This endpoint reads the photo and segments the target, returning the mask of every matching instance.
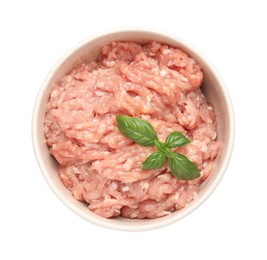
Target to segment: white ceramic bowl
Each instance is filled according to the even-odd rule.
[[[94,36],[83,42],[71,50],[59,60],[49,73],[42,86],[37,97],[34,109],[32,123],[32,136],[35,155],[41,170],[49,186],[61,201],[73,211],[86,220],[97,225],[113,229],[129,231],[140,231],[153,229],[165,226],[175,222],[184,217],[200,206],[204,202],[217,186],[223,176],[228,164],[232,151],[234,136],[234,120],[231,102],[226,88],[221,78],[213,66],[206,57],[188,43],[180,39],[175,36],[151,30],[139,29],[124,29],[109,32]],[[96,215],[92,212],[82,203],[74,199],[71,194],[62,184],[58,177],[57,170],[57,165],[55,161],[51,156],[46,145],[43,130],[43,125],[46,107],[52,84],[58,81],[76,65],[89,60],[94,60],[98,54],[102,46],[116,40],[133,41],[143,43],[153,40],[156,40],[182,49],[199,62],[202,67],[204,74],[204,80],[202,88],[208,101],[212,102],[215,108],[217,114],[218,130],[218,138],[223,144],[216,171],[202,186],[199,195],[195,201],[186,208],[161,218],[155,219],[135,220],[122,218],[106,219]]]

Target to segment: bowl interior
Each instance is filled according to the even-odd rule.
[[[232,148],[233,140],[233,116],[231,103],[226,89],[220,77],[207,59],[194,48],[187,43],[174,37],[155,32],[142,30],[132,30],[130,31],[119,31],[97,36],[88,40],[72,50],[63,57],[54,67],[48,75],[41,89],[37,98],[33,116],[33,140],[34,148],[37,160],[45,178],[51,188],[58,197],[72,210],[85,219],[98,225],[119,230],[138,231],[161,227],[174,222],[196,209],[210,194],[215,188],[222,177],[228,164]],[[115,40],[132,41],[141,43],[145,43],[152,40],[156,40],[182,49],[199,62],[202,67],[204,74],[204,79],[202,89],[208,101],[214,105],[217,114],[218,134],[218,138],[223,144],[220,155],[217,160],[217,170],[202,186],[201,191],[197,199],[185,209],[175,212],[167,216],[158,219],[134,220],[121,218],[107,219],[100,217],[88,210],[86,205],[74,199],[69,191],[63,185],[59,179],[57,173],[57,164],[50,154],[46,145],[43,130],[43,125],[46,107],[51,89],[52,84],[57,82],[73,68],[74,66],[96,58],[102,46]]]

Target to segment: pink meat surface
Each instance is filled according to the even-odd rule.
[[[212,105],[207,103],[205,98],[200,89],[203,77],[202,69],[197,62],[181,50],[156,42],[143,45],[132,42],[113,42],[103,47],[97,60],[76,67],[56,84],[52,88],[47,108],[44,126],[46,141],[51,153],[59,163],[58,172],[60,180],[72,193],[75,199],[86,202],[90,210],[105,218],[120,216],[128,218],[156,218],[184,208],[196,198],[202,182],[206,180],[212,173],[216,166],[215,160],[221,145],[216,140],[216,117]],[[161,141],[164,141],[168,134],[175,130],[182,131],[192,142],[188,145],[175,150],[185,155],[197,165],[201,173],[201,177],[191,181],[181,181],[172,176],[166,164],[160,169],[150,170],[141,170],[141,163],[156,149],[152,147],[144,147],[123,136],[119,131],[116,124],[116,114],[136,116],[149,121],[155,129]]]

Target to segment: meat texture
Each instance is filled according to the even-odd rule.
[[[105,218],[120,216],[128,218],[155,218],[167,215],[174,211],[182,209],[196,198],[202,182],[210,176],[216,166],[215,160],[221,145],[216,139],[216,117],[212,105],[207,103],[205,98],[200,89],[203,77],[203,73],[199,64],[180,49],[174,48],[158,42],[153,42],[143,45],[132,42],[113,42],[108,45],[104,46],[97,60],[76,67],[56,84],[52,88],[47,108],[44,126],[46,141],[51,153],[59,163],[58,172],[60,180],[72,193],[75,199],[86,202],[90,210]],[[164,141],[168,134],[176,130],[180,131],[192,141],[189,145],[175,149],[197,164],[202,176],[192,181],[182,181],[172,176],[166,164],[161,169],[149,170],[141,170],[141,163],[156,149],[152,147],[144,147],[123,136],[119,131],[116,124],[116,114],[136,116],[149,121],[155,129],[161,141]]]

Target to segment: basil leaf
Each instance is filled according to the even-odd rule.
[[[145,120],[136,117],[132,117],[120,115],[117,115],[116,120],[117,120],[117,124],[120,131],[123,135],[131,139],[137,143],[144,146],[154,146],[154,143],[155,139],[158,139],[155,131],[151,124]]]
[[[200,177],[200,174],[198,169],[196,165],[185,156],[181,154],[175,153],[174,154],[174,158],[168,158],[168,165],[173,175],[179,179],[184,180],[191,180]]]
[[[157,151],[151,154],[142,164],[142,168],[143,170],[156,169],[161,168],[164,164],[166,160],[166,158],[164,154],[161,151],[157,150]]]
[[[185,137],[182,133],[178,131],[173,131],[175,132],[170,133],[167,138],[165,142],[165,143],[169,148],[173,148],[186,145],[190,143],[190,140]]]

